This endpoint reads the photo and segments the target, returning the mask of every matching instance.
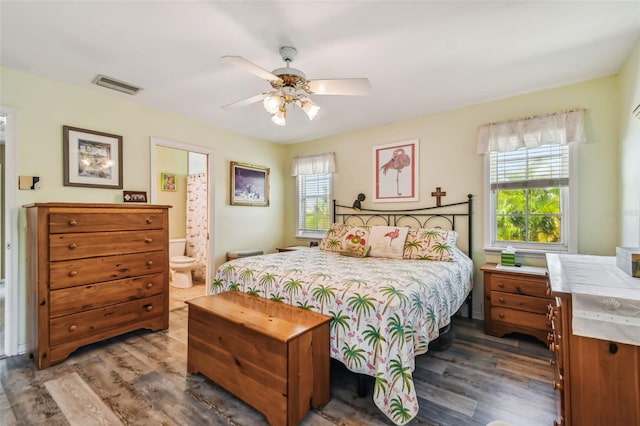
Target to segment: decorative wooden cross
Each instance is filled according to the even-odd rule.
[[[432,196],[436,197],[436,206],[439,207],[441,206],[441,197],[446,196],[446,192],[441,191],[441,187],[436,187],[436,191],[431,193]]]

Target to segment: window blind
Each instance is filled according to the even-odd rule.
[[[491,190],[502,189],[543,188],[569,186],[569,145],[545,145],[537,148],[521,148],[514,151],[496,152],[490,152],[490,178]]]
[[[298,202],[298,228],[299,232],[303,232],[324,231],[328,230],[331,222],[330,213],[330,205],[331,173],[324,173],[320,174],[297,175]]]

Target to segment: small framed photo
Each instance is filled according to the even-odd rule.
[[[230,201],[232,205],[259,206],[269,206],[269,181],[270,169],[265,167],[235,162],[231,162],[231,180],[230,189],[231,199]]]
[[[126,203],[147,203],[147,193],[143,191],[123,191],[123,201]]]
[[[123,185],[123,179],[122,148],[123,140],[122,136],[68,126],[63,126],[63,150],[64,172],[64,186],[90,187],[99,188],[122,189]]]
[[[163,173],[165,172],[161,173],[161,190],[164,191],[176,191],[176,175],[171,173]]]

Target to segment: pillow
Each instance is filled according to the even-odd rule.
[[[336,223],[333,223],[325,236],[321,241],[318,247],[322,250],[336,252],[340,252],[343,250],[342,241],[344,237],[349,230],[354,227],[353,225]]]
[[[374,257],[402,259],[403,255],[405,242],[409,228],[408,227],[394,226],[373,226],[370,231],[369,238],[369,243],[371,247],[369,256]]]
[[[366,257],[370,249],[369,245],[360,246],[356,246],[354,245],[344,249],[340,253],[341,255],[353,257]]]
[[[369,238],[369,231],[370,227],[359,227],[355,226],[348,230],[348,231],[342,240],[342,248],[341,252],[351,256],[364,257],[367,255],[369,248],[367,242]],[[367,247],[366,251],[363,247]]]
[[[453,249],[457,243],[458,232],[437,228],[421,228],[419,229],[411,229],[408,234],[404,247],[404,259],[411,259],[445,261],[453,261],[454,253]]]

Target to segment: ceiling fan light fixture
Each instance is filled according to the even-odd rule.
[[[272,120],[276,125],[283,126],[286,124],[286,110],[283,106],[279,108],[279,110],[272,116]]]
[[[265,110],[272,114],[276,114],[279,110],[282,103],[282,97],[275,93],[272,93],[264,99],[263,104]]]
[[[313,120],[317,115],[320,110],[320,107],[313,102],[310,98],[307,98],[301,102],[301,107],[302,109],[306,114],[309,119],[309,120]]]

